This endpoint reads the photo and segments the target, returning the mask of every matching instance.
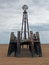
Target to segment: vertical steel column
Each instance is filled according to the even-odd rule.
[[[28,20],[27,18],[27,22],[28,34],[28,39],[29,37],[29,27]]]
[[[23,15],[24,13],[24,39],[26,39],[26,16],[27,12],[24,11]]]

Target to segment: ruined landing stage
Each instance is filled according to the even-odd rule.
[[[32,56],[32,57],[37,56],[42,57],[42,54],[40,41],[39,32],[36,32],[34,35],[32,31],[29,31],[28,17],[27,11],[28,7],[29,6],[25,5],[21,8],[25,11],[23,11],[23,15],[22,24],[21,31],[18,31],[17,38],[14,34],[14,32],[11,32],[10,41],[8,51],[7,56],[11,56],[20,57],[29,56],[27,57]],[[24,48],[24,46],[25,45],[28,47]]]

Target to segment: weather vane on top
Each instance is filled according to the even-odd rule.
[[[27,5],[23,5],[22,9],[25,11],[29,8],[28,7]]]

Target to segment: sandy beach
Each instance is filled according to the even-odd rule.
[[[8,45],[4,44],[0,44],[0,65],[49,65],[49,44],[45,44],[41,45],[42,49],[42,55],[44,56],[40,57],[20,57],[22,58],[14,57],[7,57]]]

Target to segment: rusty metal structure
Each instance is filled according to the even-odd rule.
[[[34,35],[32,31],[29,31],[28,17],[28,13],[27,12],[28,7],[29,6],[25,5],[22,7],[23,11],[23,15],[22,24],[21,31],[18,31],[17,38],[14,34],[14,32],[11,32],[10,41],[9,47],[8,50],[7,56],[14,56],[18,57],[21,56],[21,50],[22,48],[23,49],[24,44],[25,45],[27,45],[27,49],[28,48],[30,52],[32,57],[37,56],[42,57],[42,53],[40,41],[39,32],[36,32]],[[21,46],[23,47],[21,48]],[[13,54],[13,52],[14,52],[14,53]],[[25,53],[25,52],[24,51],[24,53]]]

